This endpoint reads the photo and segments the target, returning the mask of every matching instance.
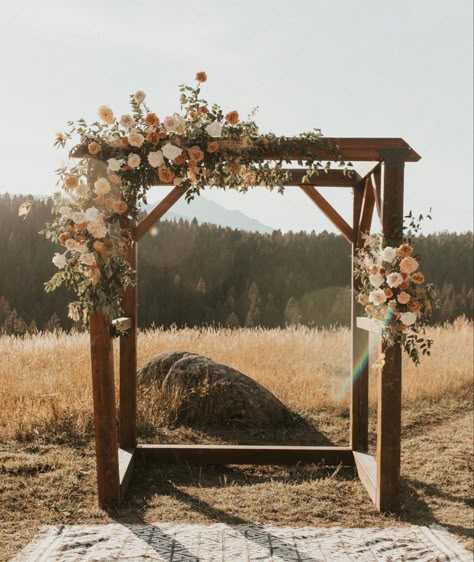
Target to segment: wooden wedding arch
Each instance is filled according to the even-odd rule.
[[[139,456],[153,457],[158,462],[183,461],[200,464],[275,464],[320,463],[353,466],[378,510],[396,512],[400,505],[401,378],[401,349],[398,344],[388,347],[379,342],[385,355],[385,365],[378,371],[377,440],[375,457],[368,454],[368,354],[370,333],[380,339],[378,328],[362,315],[362,310],[354,298],[357,283],[352,272],[352,379],[350,403],[350,443],[348,447],[137,444],[136,426],[137,318],[137,287],[129,287],[122,298],[125,317],[108,323],[101,312],[92,313],[90,320],[90,332],[98,495],[100,505],[105,508],[120,506],[132,475],[135,459]],[[385,241],[398,246],[402,237],[404,182],[404,163],[418,161],[421,157],[401,138],[326,138],[323,145],[308,145],[308,141],[293,142],[291,160],[305,160],[310,152],[320,160],[335,160],[341,157],[346,161],[375,163],[364,177],[355,172],[349,175],[338,169],[312,176],[310,183],[303,183],[304,170],[292,169],[287,185],[299,187],[336,227],[352,246],[352,257],[362,244],[363,236],[369,232],[374,208],[380,220]],[[127,257],[132,267],[136,269],[137,243],[149,230],[185,193],[185,188],[175,187],[140,223],[134,224],[127,218],[121,224],[123,236],[132,240]],[[317,186],[347,188],[353,190],[353,218],[351,227],[317,190]],[[120,355],[118,429],[113,356],[113,327],[120,328]],[[283,155],[268,150],[263,155],[266,160],[280,160]]]

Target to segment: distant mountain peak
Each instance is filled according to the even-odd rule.
[[[162,218],[169,220],[175,220],[184,219],[190,221],[195,218],[200,223],[209,223],[230,228],[262,233],[271,233],[276,229],[262,223],[256,219],[250,217],[238,210],[234,210],[228,209],[217,203],[201,195],[188,203],[183,199],[179,200],[167,214]],[[152,210],[157,202],[145,206],[148,212]]]

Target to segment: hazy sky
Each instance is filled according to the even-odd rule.
[[[218,102],[225,110],[236,109],[245,117],[256,104],[261,108],[256,118],[262,130],[288,135],[319,127],[326,136],[402,137],[424,157],[420,162],[406,165],[406,209],[422,212],[432,205],[434,220],[425,230],[472,230],[472,82],[473,0],[336,0],[240,0],[236,1],[86,0],[51,0],[0,2],[0,48],[2,53],[0,162],[1,166],[0,192],[46,194],[55,191],[55,170],[63,154],[52,147],[55,132],[64,128],[67,120],[82,117],[94,121],[98,106],[106,103],[119,115],[127,111],[128,94],[138,89],[146,90],[150,106],[162,117],[179,109],[177,84],[193,81],[196,70],[206,70],[210,79],[205,86],[205,99]],[[284,197],[259,189],[245,196],[213,189],[206,195],[228,208],[237,208],[271,226],[284,229],[332,230],[330,224],[297,188],[288,188]],[[351,215],[349,190],[323,190],[347,218]]]

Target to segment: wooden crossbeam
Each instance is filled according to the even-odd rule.
[[[302,190],[319,208],[323,213],[352,245],[353,239],[353,230],[350,226],[329,203],[316,189],[314,186],[303,184],[299,186]]]
[[[364,198],[362,208],[361,219],[360,219],[358,235],[357,244],[360,248],[363,244],[363,238],[364,234],[369,234],[371,225],[375,201],[374,189],[373,191],[370,177],[368,177],[365,183]]]
[[[282,144],[289,144],[290,148],[283,150],[282,148],[272,149],[265,147],[265,139],[259,139],[259,148],[257,149],[239,147],[235,142],[224,139],[218,142],[228,154],[243,154],[247,157],[251,157],[254,151],[256,159],[277,160],[284,158],[297,161],[313,157],[323,161],[338,161],[341,156],[346,161],[369,161],[376,162],[384,160],[384,150],[392,149],[405,151],[403,157],[404,161],[414,162],[419,161],[421,157],[402,138],[346,138],[322,137],[319,143],[308,141],[304,139],[297,139],[290,137],[280,137]],[[86,145],[77,147],[70,156],[80,158],[90,156]],[[226,145],[234,146],[233,149]]]
[[[185,462],[204,465],[209,464],[249,464],[256,465],[275,464],[288,465],[300,463],[322,463],[332,466],[341,464],[345,466],[354,466],[354,460],[352,450],[346,447],[279,446],[245,445],[180,445],[158,444],[138,444],[136,454],[154,457],[161,462]]]
[[[158,220],[162,218],[167,211],[186,193],[186,189],[178,186],[176,186],[135,228],[133,231],[133,239],[138,242],[152,227]]]

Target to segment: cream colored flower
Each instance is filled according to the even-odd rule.
[[[160,150],[158,151],[154,151],[150,152],[147,159],[151,167],[155,168],[159,167],[164,164],[164,160],[162,151]]]
[[[66,265],[67,264],[67,260],[65,254],[63,254],[55,253],[53,258],[52,259],[53,264],[59,269],[63,269]]]
[[[389,246],[385,247],[381,254],[381,257],[384,262],[392,263],[394,259],[395,259],[397,254],[396,249],[393,248]]]
[[[401,260],[400,265],[400,271],[403,273],[409,274],[414,272],[418,269],[419,265],[418,261],[415,259],[411,257],[406,257]]]
[[[187,178],[181,177],[175,177],[173,181],[173,184],[176,186],[178,186],[182,184],[186,179]]]
[[[400,318],[401,322],[406,326],[410,326],[415,323],[417,318],[417,314],[413,312],[404,312],[406,313],[401,313]]]
[[[94,265],[96,263],[96,259],[94,254],[92,253],[83,253],[79,259],[80,263],[90,266]]]
[[[63,217],[71,219],[72,217],[72,211],[71,207],[67,206],[63,206],[59,208],[59,215],[60,213]]]
[[[114,115],[112,111],[108,106],[102,105],[101,107],[100,105],[98,112],[99,118],[107,124],[111,125],[114,121]]]
[[[65,248],[70,251],[76,251],[77,247],[77,241],[71,238],[69,238],[65,241],[64,246]]]
[[[93,222],[98,220],[101,219],[101,212],[95,207],[91,207],[85,210],[85,220],[88,222]]]
[[[146,95],[144,91],[140,90],[139,90],[135,92],[134,97],[135,101],[139,104],[143,103],[146,98]]]
[[[89,233],[96,238],[101,238],[105,237],[108,231],[108,229],[104,222],[101,220],[97,220],[99,221],[89,222],[87,226],[87,229]]]
[[[395,272],[391,273],[387,276],[387,284],[391,287],[397,287],[403,282],[403,278],[400,273]]]
[[[221,137],[222,131],[222,124],[217,121],[215,121],[207,125],[205,129],[209,136],[216,138]]]
[[[378,289],[374,291],[372,291],[369,295],[369,302],[377,306],[384,304],[387,300],[383,290],[379,289]]]
[[[173,114],[175,115],[166,117],[163,124],[167,132],[173,132],[179,134],[183,134],[185,129],[186,122],[184,118],[177,114]]]
[[[121,116],[120,120],[120,124],[125,128],[131,129],[135,124],[135,120],[130,114],[126,114]]]
[[[130,153],[128,157],[127,163],[129,167],[133,168],[137,168],[140,164],[141,163],[141,159],[139,155],[135,153]]]
[[[182,149],[168,142],[162,149],[162,152],[163,156],[170,160],[173,160],[182,154]]]
[[[75,190],[74,195],[75,195],[79,198],[84,197],[88,194],[89,190],[88,185],[85,183],[81,182],[79,184]]]
[[[104,195],[110,192],[111,188],[109,181],[105,178],[99,178],[94,184],[94,189],[95,193],[99,196]]]
[[[123,160],[114,158],[111,158],[107,160],[107,166],[109,171],[113,172],[117,172],[120,170],[123,163]]]
[[[128,141],[130,145],[139,148],[142,146],[145,140],[145,137],[137,131],[136,130],[132,130],[128,137]]]
[[[369,276],[369,280],[372,286],[376,288],[377,290],[384,282],[384,278],[380,273],[376,273]]]
[[[83,212],[77,211],[78,212],[74,212],[71,217],[75,224],[84,224],[82,223],[86,222],[85,215]]]

